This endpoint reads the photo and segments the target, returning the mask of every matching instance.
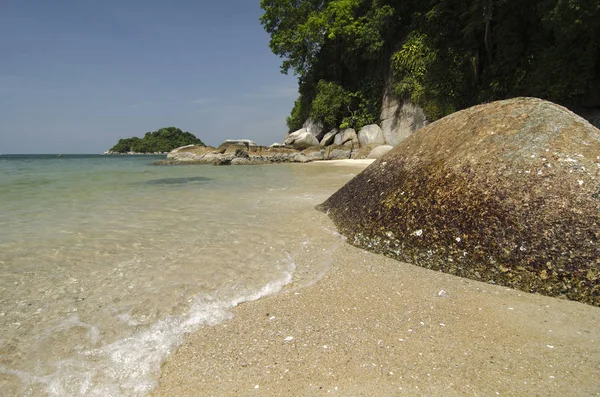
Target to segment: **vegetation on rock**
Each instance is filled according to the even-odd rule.
[[[431,121],[458,110],[480,103],[519,96],[534,96],[572,107],[588,104],[600,85],[600,2],[593,0],[540,0],[528,2],[511,0],[260,0],[264,13],[260,21],[271,37],[270,46],[273,52],[283,58],[282,71],[286,73],[291,70],[298,76],[300,95],[288,120],[289,130],[297,130],[308,117],[322,121],[326,128],[343,126],[357,129],[378,120],[384,86],[389,86],[398,98],[409,99],[422,107]]]
[[[161,153],[168,152],[178,147],[194,144],[204,146],[204,143],[194,135],[188,132],[185,132],[178,128],[172,127],[166,127],[153,132],[147,132],[143,138],[135,137],[120,139],[118,143],[109,150],[109,152],[120,153],[126,153],[130,152],[139,153]]]

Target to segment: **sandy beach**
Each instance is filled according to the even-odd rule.
[[[569,301],[536,295],[432,271],[361,250],[332,235],[332,240],[302,252],[297,261],[330,261],[330,267],[321,280],[311,285],[290,284],[279,294],[239,305],[233,310],[234,317],[220,325],[204,327],[187,339],[162,367],[159,385],[153,396],[305,396],[335,394],[342,396],[463,396],[583,396],[600,395],[600,308]],[[315,227],[333,228],[332,221],[314,210]]]

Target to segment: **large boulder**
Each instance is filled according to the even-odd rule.
[[[582,118],[559,105],[533,98],[515,98],[474,107],[452,114],[418,131],[371,165],[318,207],[328,212],[339,229],[352,244],[425,267],[469,278],[600,306],[600,131]]]
[[[302,151],[302,154],[312,161],[319,160],[324,160],[325,149],[319,145],[320,146],[312,146]]]
[[[306,132],[306,130],[302,128],[298,130],[297,130],[286,135],[286,136],[283,143],[288,146],[292,146],[297,137],[301,134]]]
[[[321,140],[320,143],[321,146],[328,146],[333,144],[335,139],[335,136],[340,132],[336,129],[332,129],[332,130],[326,133]]]
[[[358,138],[361,148],[370,144],[376,144],[381,145],[385,143],[383,134],[381,129],[377,124],[365,125],[367,126],[362,127],[358,134]]]
[[[350,128],[346,128],[339,133],[335,135],[334,140],[334,145],[341,146],[348,146],[352,148],[359,148],[359,142],[358,137],[354,129]]]
[[[319,142],[315,135],[309,132],[306,132],[301,134],[294,140],[293,147],[297,150],[303,150],[309,147],[319,145]]]
[[[303,127],[304,130],[312,134],[320,141],[323,137],[325,133],[322,123],[309,118],[304,122]]]
[[[284,141],[285,145],[293,146],[294,149],[299,150],[303,150],[309,147],[319,145],[319,142],[315,135],[309,132],[304,129],[301,129],[289,135]]]
[[[347,146],[335,145],[330,145],[325,148],[324,159],[329,160],[350,159],[353,153],[352,148]]]

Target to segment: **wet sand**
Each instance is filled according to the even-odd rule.
[[[536,295],[432,271],[377,255],[341,242],[332,257],[331,268],[318,283],[301,288],[292,284],[282,293],[238,306],[231,320],[213,327],[205,327],[188,338],[163,366],[159,385],[153,396],[307,396],[333,394],[344,396],[451,396],[458,395],[481,396],[583,396],[600,395],[600,308],[569,301]],[[306,250],[297,261],[319,260],[320,251]],[[332,228],[330,221],[322,214],[322,222]]]

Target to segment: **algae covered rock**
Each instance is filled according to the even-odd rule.
[[[515,98],[474,107],[452,114],[425,127],[409,137],[357,176],[317,208],[327,212],[350,243],[397,259],[460,276],[600,306],[600,131],[583,119],[562,107],[536,98]]]

